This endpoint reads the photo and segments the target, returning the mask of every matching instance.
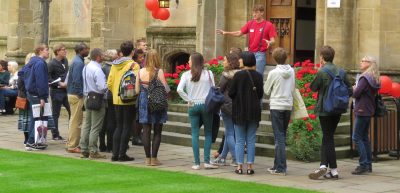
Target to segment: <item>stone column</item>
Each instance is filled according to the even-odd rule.
[[[47,44],[48,44],[49,34],[49,14],[50,4],[52,0],[40,0],[41,5],[42,9],[42,35],[41,42]]]
[[[102,31],[105,20],[105,0],[96,0],[96,2],[92,3],[91,12],[91,32],[90,43],[91,49],[94,48],[100,48],[104,49],[104,44],[105,44],[104,40],[103,31]]]

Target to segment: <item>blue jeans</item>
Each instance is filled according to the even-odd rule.
[[[221,115],[224,123],[225,129],[225,138],[224,142],[223,149],[220,156],[221,158],[226,159],[228,152],[228,150],[231,154],[234,161],[235,161],[236,157],[235,148],[235,139],[234,135],[235,135],[234,129],[234,125],[231,116],[227,114],[222,112]]]
[[[357,146],[358,151],[360,156],[359,161],[360,166],[366,168],[370,168],[372,165],[372,158],[371,147],[368,134],[369,134],[369,129],[371,118],[370,116],[356,116],[355,125],[353,136],[352,135],[353,140]]]
[[[28,141],[27,143],[31,144],[35,143],[35,127],[34,129],[35,124],[35,120],[38,120],[38,118],[33,118],[32,105],[39,104],[40,104],[40,100],[37,96],[33,96],[29,94],[27,94],[27,98],[29,102],[28,112],[30,120],[29,125],[29,136]],[[47,117],[43,117],[42,120],[47,121]],[[47,102],[47,99],[44,101]]]
[[[260,73],[262,74],[260,75],[264,75],[264,71],[266,63],[266,53],[264,52],[256,52],[255,54],[254,52],[256,59],[256,71]]]
[[[199,145],[199,133],[201,125],[204,124],[205,141],[204,144],[204,163],[210,163],[210,155],[212,136],[212,129],[213,115],[212,113],[208,113],[205,111],[204,104],[199,104],[189,108],[188,112],[190,120],[191,125],[192,141],[192,147],[196,166],[200,164]]]
[[[0,89],[0,109],[5,109],[5,97],[16,97],[18,95],[18,91],[13,89]]]
[[[286,148],[285,144],[286,140],[286,135],[289,122],[290,118],[291,111],[287,110],[274,110],[270,109],[272,125],[273,128],[275,145],[275,155],[274,164],[273,168],[278,171],[282,172],[286,172],[287,168],[286,159]]]
[[[241,165],[242,164],[244,163],[244,148],[246,143],[247,145],[247,164],[252,164],[254,163],[255,151],[256,131],[258,126],[258,123],[254,121],[247,121],[246,123],[242,124],[234,124],[235,134],[236,143],[235,147],[236,153],[236,158],[237,164]]]

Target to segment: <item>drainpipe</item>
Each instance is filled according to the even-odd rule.
[[[49,24],[49,8],[50,2],[53,0],[40,0],[42,9],[42,33],[41,42],[47,44],[48,46],[48,42]]]

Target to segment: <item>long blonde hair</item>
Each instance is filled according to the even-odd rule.
[[[364,75],[368,74],[370,75],[379,83],[380,81],[380,77],[379,66],[375,58],[371,56],[364,56],[363,59],[364,60],[369,62],[370,64],[370,66],[361,74]]]
[[[152,49],[148,51],[146,55],[146,62],[145,64],[146,70],[149,74],[149,80],[152,80],[155,74],[155,69],[157,69],[161,68],[161,60],[159,55],[155,49]]]

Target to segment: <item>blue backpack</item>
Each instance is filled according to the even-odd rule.
[[[322,71],[327,73],[332,79],[332,80],[328,88],[328,92],[324,101],[323,106],[324,111],[330,113],[344,113],[347,111],[349,103],[349,95],[348,86],[344,83],[345,73],[343,69],[339,69],[339,73],[338,75],[334,75],[330,70],[326,68],[322,68]]]

